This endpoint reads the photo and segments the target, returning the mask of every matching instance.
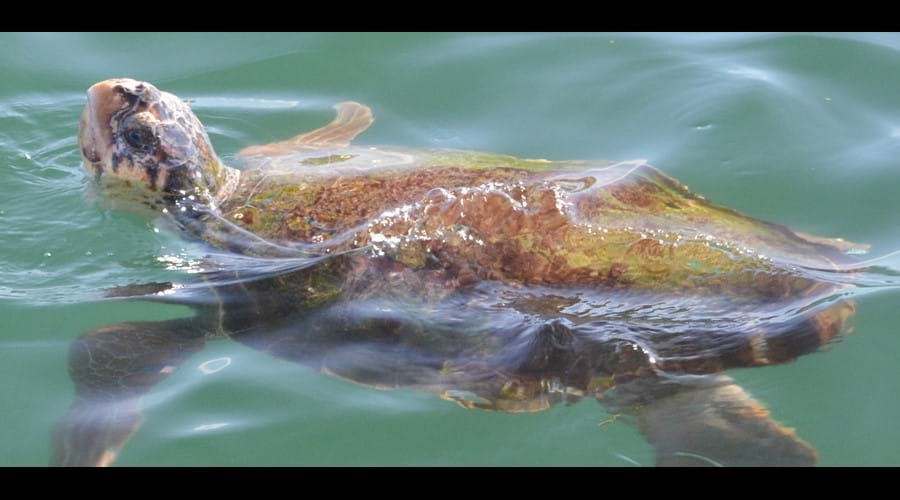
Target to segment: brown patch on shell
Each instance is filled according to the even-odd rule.
[[[626,252],[626,255],[633,256],[650,257],[659,258],[664,256],[665,247],[656,240],[654,239],[644,238],[631,245]]]
[[[475,170],[456,167],[450,167],[434,170],[417,170],[401,175],[361,176],[344,176],[304,187],[302,195],[295,190],[283,190],[276,184],[270,185],[262,184],[252,196],[251,203],[265,197],[269,191],[276,194],[267,207],[256,206],[259,210],[270,213],[270,219],[278,222],[269,227],[257,226],[256,222],[262,222],[261,218],[248,222],[246,218],[239,222],[266,238],[287,241],[308,241],[317,236],[326,240],[333,233],[348,229],[370,220],[386,211],[425,199],[427,194],[437,187],[450,190],[492,182],[506,182],[528,179],[530,172],[514,169]]]
[[[652,183],[643,182],[615,184],[608,187],[610,194],[619,201],[628,206],[643,208],[649,208],[657,203],[661,189]]]

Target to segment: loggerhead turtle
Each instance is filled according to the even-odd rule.
[[[206,243],[210,253],[204,270],[192,282],[134,285],[112,289],[107,296],[187,304],[195,309],[195,317],[156,322],[128,322],[105,326],[80,336],[71,346],[69,362],[77,398],[54,432],[54,465],[109,465],[140,423],[139,399],[212,338],[225,337],[356,383],[382,388],[409,387],[432,393],[466,407],[507,412],[539,411],[558,403],[593,398],[637,426],[655,450],[658,465],[813,465],[817,459],[813,448],[770,417],[766,409],[722,372],[726,369],[783,363],[812,352],[841,333],[855,309],[840,293],[841,285],[809,270],[836,269],[853,262],[848,242],[805,235],[719,207],[644,162],[546,161],[469,151],[351,146],[349,142],[373,123],[370,109],[352,101],[336,105],[337,117],[323,128],[280,142],[242,149],[242,169],[226,167],[215,154],[203,126],[184,101],[145,82],[116,78],[90,86],[78,136],[86,168],[102,186],[144,204],[188,238]]]

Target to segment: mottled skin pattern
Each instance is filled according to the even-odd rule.
[[[210,244],[209,268],[197,283],[132,286],[109,294],[192,305],[195,318],[153,323],[121,323],[87,333],[74,342],[69,366],[78,396],[54,437],[56,465],[108,465],[140,423],[139,398],[212,337],[224,336],[353,382],[381,388],[414,387],[470,407],[510,412],[535,411],[589,397],[633,421],[654,447],[659,465],[811,465],[816,461],[813,449],[771,418],[766,410],[720,371],[724,369],[781,363],[814,351],[841,333],[855,306],[836,297],[839,285],[818,279],[803,269],[837,269],[853,261],[845,252],[854,244],[804,235],[714,205],[643,162],[553,162],[474,152],[350,146],[350,141],[373,122],[369,109],[356,103],[341,103],[336,120],[322,128],[282,142],[246,148],[241,171],[220,164],[199,121],[180,100],[146,83],[117,78],[90,88],[79,137],[88,172],[109,185],[127,183],[128,189],[191,237]]]

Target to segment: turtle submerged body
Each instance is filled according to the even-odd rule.
[[[129,286],[114,290],[110,296],[188,304],[196,310],[194,318],[110,325],[82,335],[72,346],[69,364],[77,398],[54,434],[55,465],[109,465],[140,424],[139,399],[214,336],[226,337],[347,380],[379,388],[408,387],[430,392],[466,407],[509,412],[535,411],[591,397],[636,424],[655,449],[659,465],[813,465],[814,449],[769,417],[768,412],[721,371],[781,363],[815,351],[841,333],[855,306],[841,297],[841,285],[809,270],[840,270],[853,263],[848,242],[808,236],[716,206],[644,162],[545,161],[466,151],[353,146],[349,142],[373,122],[368,107],[342,102],[332,124],[285,141],[242,149],[240,171],[221,164],[201,124],[181,100],[146,83],[116,78],[90,88],[78,138],[88,171],[103,185],[151,205],[189,238],[201,240],[211,248],[208,267],[196,282]]]

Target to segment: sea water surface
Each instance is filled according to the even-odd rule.
[[[76,131],[86,87],[99,80],[118,76],[146,80],[191,102],[226,164],[242,146],[279,140],[328,122],[335,102],[353,99],[371,105],[377,121],[357,143],[488,150],[527,158],[646,160],[715,202],[800,231],[870,244],[873,258],[900,248],[900,34],[161,34],[0,34],[0,465],[46,465],[50,459],[50,432],[74,397],[66,363],[68,345],[81,334],[109,322],[174,318],[191,314],[185,307],[89,300],[102,287],[179,278],[203,255],[202,249],[134,214],[114,210],[92,193],[78,153]],[[590,400],[529,415],[473,411],[412,390],[377,391],[323,375],[230,341],[215,341],[193,357],[145,398],[145,423],[123,451],[117,465],[653,465],[653,451],[637,431]],[[817,447],[821,465],[900,465],[900,295],[887,280],[860,291],[854,332],[823,350],[786,365],[731,371],[740,384],[769,407],[774,417]],[[900,270],[900,259],[888,258],[883,265]]]

